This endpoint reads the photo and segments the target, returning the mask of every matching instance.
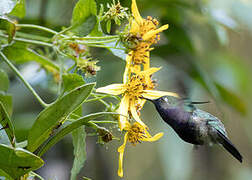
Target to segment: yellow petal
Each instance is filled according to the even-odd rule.
[[[140,33],[140,27],[138,23],[134,20],[131,21],[130,32],[131,34],[135,34]]]
[[[137,73],[141,72],[141,67],[138,65],[132,65],[131,70],[132,73]]]
[[[132,60],[132,55],[133,51],[130,51],[126,57],[126,65],[123,77],[123,83],[126,84],[128,79],[128,75],[130,74],[130,67]]]
[[[168,23],[167,25],[164,25],[159,28],[158,29],[149,31],[143,35],[142,39],[145,40],[147,40],[159,33],[167,29],[168,29],[169,25],[168,27]]]
[[[147,127],[142,121],[138,115],[136,111],[135,102],[135,100],[132,100],[130,104],[130,110],[132,115],[135,120],[145,128],[147,128]]]
[[[139,103],[141,108],[140,109],[143,107],[146,101],[145,99],[140,99],[142,100],[137,100],[141,102]]]
[[[136,0],[132,0],[132,3],[131,8],[133,16],[138,24],[141,25],[143,22],[143,20],[139,12],[137,7]]]
[[[119,95],[123,93],[124,91],[124,85],[122,84],[112,84],[110,85],[96,89],[96,92],[109,94],[114,95]]]
[[[150,68],[146,70],[139,72],[143,75],[147,75],[148,76],[153,74],[161,69],[161,67],[159,68]]]
[[[124,141],[122,145],[118,148],[119,156],[119,160],[118,175],[119,177],[123,177],[123,158],[124,152],[126,145],[126,144],[128,137],[128,132],[126,132],[124,137]]]
[[[128,117],[127,119],[128,115],[129,103],[129,98],[126,94],[121,100],[119,107],[117,111],[120,114],[118,119],[119,123],[119,127],[122,132],[123,128],[124,130],[125,128],[129,122],[128,121]]]
[[[152,142],[159,140],[163,135],[163,133],[157,133],[155,136],[151,137],[144,138],[141,140],[145,141]]]
[[[146,70],[150,68],[150,57],[149,59],[150,55],[150,49],[152,48],[149,48],[149,52],[148,50],[145,55],[146,55],[145,62],[143,65],[143,69]]]
[[[160,91],[154,90],[143,90],[142,96],[145,98],[150,99],[155,99],[159,98],[163,96],[170,96],[179,97],[179,95],[173,92]]]

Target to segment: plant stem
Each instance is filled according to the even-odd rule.
[[[32,40],[21,38],[15,38],[17,37],[13,38],[13,40],[17,41],[22,42],[33,44],[44,46],[53,47],[53,44],[42,42],[43,41]],[[0,37],[8,38],[8,36],[6,35],[0,34]]]
[[[48,59],[45,57],[44,57],[36,52],[29,48],[26,49],[30,52],[31,52],[36,55],[42,59],[44,59],[42,60],[46,63],[45,64],[57,70],[58,72],[60,70],[59,66],[52,61]],[[44,63],[41,61],[37,61],[37,63],[42,64]]]
[[[46,107],[50,104],[45,103],[36,92],[32,87],[24,78],[18,70],[7,58],[0,50],[0,55],[5,63],[9,66],[20,79],[28,89],[35,97],[43,107]]]
[[[96,124],[99,123],[110,123],[117,124],[119,122],[115,121],[95,121],[91,120],[93,121],[88,121]]]
[[[26,38],[30,39],[35,40],[46,42],[50,42],[51,40],[51,38],[46,37],[37,35],[31,34],[20,32],[16,32],[16,37]]]
[[[76,61],[72,66],[67,69],[68,74],[76,65]]]
[[[93,40],[108,39],[117,39],[120,37],[117,35],[113,35],[115,36],[108,36],[94,37],[69,37],[61,39],[63,40],[92,40],[95,39]]]
[[[103,98],[98,97],[98,98],[94,95],[91,95],[95,97],[94,99],[97,99],[99,101],[105,106],[108,107],[110,106],[108,103],[103,100],[101,99]],[[92,100],[93,100],[93,99],[89,99]]]
[[[103,94],[91,93],[92,96],[97,97],[101,97],[105,98],[108,97],[113,98],[119,101],[122,100],[118,97],[120,96],[106,94],[106,95]],[[95,88],[94,90],[96,90]]]
[[[66,28],[59,32],[58,35],[61,35],[65,37],[63,34],[68,31],[72,29],[74,27],[70,26]]]
[[[85,45],[94,44],[101,44],[113,42],[116,40],[114,39],[110,39],[112,40],[97,41],[92,41],[94,42],[90,41],[78,41],[80,40],[75,41],[76,43],[81,44],[87,44]]]
[[[121,48],[111,47],[103,45],[92,44],[88,44],[88,46],[93,47],[98,47],[105,48],[109,48],[121,50],[127,50],[125,48]]]
[[[16,24],[17,27],[26,28],[32,28],[37,29],[51,33],[55,35],[59,33],[58,32],[48,28],[42,26],[31,24]]]
[[[119,35],[111,35],[109,36],[94,37],[81,37],[84,39],[110,39],[119,38]],[[80,37],[80,39],[81,39],[81,38]]]
[[[32,40],[20,38],[14,38],[15,41],[18,41],[27,43],[39,45],[44,46],[53,47],[53,44],[42,42],[43,41]]]
[[[108,95],[106,96],[98,97],[86,100],[85,103],[90,102],[96,101],[102,99],[106,97],[111,97]]]
[[[32,171],[30,173],[35,177],[40,178],[38,179],[43,180],[45,179],[36,173]]]

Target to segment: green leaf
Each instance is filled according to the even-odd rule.
[[[6,180],[4,179],[9,180],[15,180],[12,178],[6,173],[2,170],[0,168],[0,179],[3,180],[1,179]]]
[[[5,108],[2,102],[0,102],[0,122],[2,126],[3,129],[0,130],[2,131],[4,130],[7,134],[11,144],[14,146],[15,144],[15,140],[14,129],[13,125]]]
[[[84,116],[71,123],[66,125],[60,130],[39,150],[38,155],[41,156],[49,149],[55,144],[68,134],[75,130],[76,129],[83,125],[88,125],[87,123],[91,120],[96,119],[96,118],[108,115],[118,115],[118,113],[108,112],[98,112],[100,113],[95,113]]]
[[[73,26],[83,24],[90,15],[95,15],[97,14],[97,10],[95,1],[93,0],[79,0],[75,6],[73,11],[72,18],[72,24]]]
[[[71,171],[71,180],[73,180],[77,179],[77,176],[83,166],[86,159],[86,135],[85,128],[82,126],[72,132],[72,136],[74,149],[74,160],[73,165]],[[79,116],[80,118],[82,115],[82,106],[80,106],[77,110],[73,112],[75,114]],[[72,119],[78,119],[76,117]],[[70,118],[72,118],[71,116]]]
[[[37,118],[29,133],[28,138],[28,145],[27,149],[33,152],[34,151],[49,137],[55,127],[57,127],[58,123],[62,122],[66,119],[68,115],[81,105],[85,99],[89,96],[95,84],[91,83],[93,84],[86,84],[77,88],[60,98],[55,102],[41,112]]]
[[[19,0],[16,4],[12,11],[11,11],[10,15],[16,16],[20,18],[23,18],[25,15],[26,11],[25,4],[25,0]]]
[[[4,70],[0,69],[0,91],[5,91],[6,92],[8,90],[9,86],[9,81],[8,76],[5,72]]]
[[[15,6],[16,4],[16,0],[1,0],[0,3],[0,16],[3,15],[10,13]]]
[[[62,75],[63,83],[64,94],[66,92],[68,92],[72,90],[77,87],[82,85],[86,83],[85,82],[82,76],[81,76],[77,74],[64,74]]]
[[[0,29],[3,29],[7,31],[8,35],[8,43],[11,43],[15,35],[16,31],[16,27],[14,22],[13,22],[9,19],[5,17],[1,17],[0,15]]]
[[[10,94],[6,94],[6,93],[0,91],[0,102],[3,104],[7,111],[9,116],[11,116],[13,111],[12,104],[12,96]]]
[[[90,15],[83,24],[79,25],[72,29],[72,31],[76,33],[76,35],[81,36],[85,36],[92,32],[92,31],[95,27],[97,22],[96,16],[92,15]]]
[[[85,35],[89,34],[96,24],[96,19],[97,9],[95,0],[79,0],[75,6],[73,11],[71,23],[74,30],[78,35]]]
[[[108,20],[106,24],[106,27],[107,33],[110,33],[111,29],[111,20]]]
[[[13,143],[13,142],[14,141],[10,140],[14,138],[9,138],[12,133],[9,133],[12,131],[13,133],[13,127],[11,122],[9,116],[11,116],[12,112],[12,96],[0,91],[0,124],[0,129],[3,129],[1,130],[0,131],[0,143],[6,144],[9,145]],[[11,128],[9,129],[7,125],[9,121],[10,125],[8,126]],[[7,128],[7,131],[5,131],[5,128]],[[7,133],[8,131],[8,135]]]
[[[20,148],[13,148],[6,145],[0,144],[0,169],[1,169],[11,176],[12,178],[16,179],[33,170],[35,170],[41,167],[44,163],[42,159],[28,151],[24,149]]]
[[[47,59],[47,58],[40,55],[32,50],[28,48],[23,44],[19,43],[15,43],[14,45],[8,46],[3,49],[3,52],[8,59],[18,64],[26,63],[27,62],[34,61],[42,65],[46,66],[50,66],[50,67],[55,69],[58,71],[59,71],[59,67],[51,61]]]
[[[101,20],[104,12],[104,8],[102,4],[101,3],[97,3],[100,4],[100,8],[98,17],[96,17],[96,24],[92,31],[89,35],[92,36],[102,36],[103,34],[102,27],[101,29],[100,18]]]
[[[89,35],[92,36],[102,36],[103,34],[103,32],[99,21],[96,19],[96,24],[92,31],[91,31]]]
[[[71,172],[71,180],[73,180],[77,179],[77,176],[80,171],[82,168],[86,159],[86,135],[85,128],[83,127],[79,127],[79,128],[73,131],[72,134],[73,143],[74,149],[74,161],[73,166]]]

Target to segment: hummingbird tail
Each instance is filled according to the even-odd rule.
[[[219,131],[217,129],[217,133],[219,137],[220,138],[219,143],[221,143],[226,150],[239,161],[242,163],[242,156],[236,148],[231,142],[228,138]]]

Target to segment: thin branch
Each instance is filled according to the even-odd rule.
[[[20,79],[28,89],[35,97],[43,107],[46,107],[50,104],[45,103],[36,92],[32,87],[24,78],[18,70],[7,58],[0,50],[0,55],[5,63],[9,66]]]

